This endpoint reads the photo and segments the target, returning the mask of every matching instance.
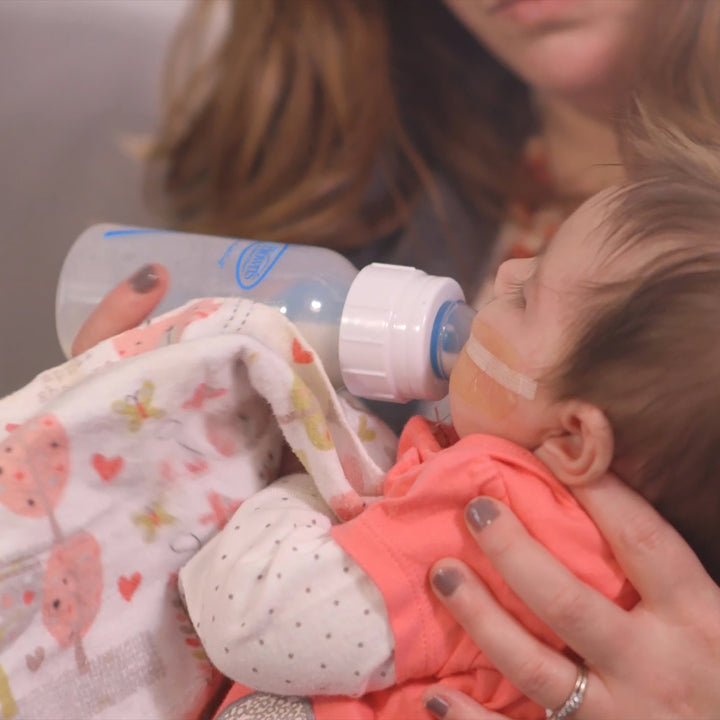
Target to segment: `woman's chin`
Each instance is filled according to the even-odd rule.
[[[561,97],[574,103],[597,106],[612,106],[620,100],[625,89],[631,81],[631,72],[622,69],[625,63],[616,44],[602,37],[585,37],[579,32],[573,38],[548,37],[544,45],[529,53],[523,64],[523,77],[542,95]]]

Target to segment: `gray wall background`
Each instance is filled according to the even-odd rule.
[[[137,224],[154,222],[142,198],[141,167],[120,148],[119,136],[148,134],[153,129],[158,105],[160,68],[167,42],[182,13],[187,0],[0,0],[0,397],[22,386],[39,372],[63,361],[54,328],[54,297],[57,278],[64,255],[76,236],[88,225],[102,221]]]

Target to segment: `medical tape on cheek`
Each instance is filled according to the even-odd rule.
[[[465,349],[469,357],[478,368],[504,387],[520,396],[530,400],[534,399],[537,389],[537,382],[531,378],[512,369],[488,351],[476,338],[471,335],[466,344]]]

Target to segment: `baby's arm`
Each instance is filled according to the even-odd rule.
[[[210,660],[224,675],[253,688],[274,693],[308,695],[325,694],[358,695],[394,684],[393,639],[381,593],[364,572],[329,535],[333,516],[308,475],[296,474],[275,482],[245,502],[220,534],[208,543],[181,571],[180,582],[191,618]]]

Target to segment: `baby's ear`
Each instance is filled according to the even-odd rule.
[[[568,485],[576,485],[591,482],[606,473],[612,462],[614,450],[614,441],[612,428],[604,412],[592,404],[578,400],[572,399],[561,402],[559,409],[559,427],[557,432],[546,438],[535,451],[536,456],[543,461],[562,483]]]

